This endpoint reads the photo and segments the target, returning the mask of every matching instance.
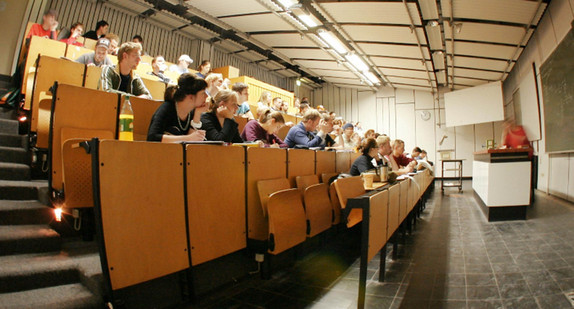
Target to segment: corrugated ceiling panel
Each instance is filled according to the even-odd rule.
[[[455,77],[467,77],[483,79],[489,80],[493,81],[500,80],[502,76],[502,73],[483,71],[468,69],[466,69],[454,68]]]
[[[227,51],[231,52],[235,52],[240,50],[244,50],[247,48],[235,42],[228,40],[224,40],[222,41],[216,42],[214,45],[219,47]]]
[[[312,69],[313,73],[314,73],[321,77],[329,76],[333,77],[350,78],[357,78],[357,76],[353,73],[347,70],[343,71],[344,70],[332,70],[316,69]],[[342,65],[341,68],[343,67]]]
[[[264,67],[265,68],[269,70],[276,70],[284,68],[283,66],[278,63],[274,61],[262,61],[264,62],[260,62],[259,65]]]
[[[257,61],[267,59],[265,56],[264,58],[264,56],[252,51],[243,51],[245,52],[240,52],[235,55],[239,55],[237,56],[242,57],[247,59],[250,61]]]
[[[173,29],[178,28],[186,24],[189,24],[189,22],[186,22],[179,19],[176,19],[172,16],[166,14],[160,13],[158,13],[149,18],[152,20],[158,22],[164,25]]]
[[[295,63],[307,68],[312,69],[323,69],[340,70],[342,66],[338,66],[336,61],[322,61],[302,60],[296,60]]]
[[[417,86],[405,85],[396,84],[394,85],[396,88],[405,89],[409,89],[418,90],[427,91],[431,90],[430,86],[428,87]]]
[[[193,0],[191,2],[193,6],[213,16],[223,16],[245,14],[264,12],[268,11],[266,8],[255,0],[241,0],[240,4],[234,0]]]
[[[401,68],[416,69],[424,71],[425,67],[421,60],[399,59],[393,58],[371,57],[371,60],[378,66],[382,67]]]
[[[344,30],[356,41],[386,42],[391,43],[404,43],[417,44],[417,40],[415,36],[408,27],[396,26],[372,26],[346,25],[348,26],[343,26]],[[422,28],[417,28],[420,37],[424,37],[424,32]]]
[[[359,47],[364,50],[367,55],[374,55],[395,57],[399,57],[416,58],[421,59],[421,54],[418,46],[395,45],[389,44],[365,43],[359,43]],[[424,48],[425,58],[430,60],[430,57],[426,48]]]
[[[493,70],[500,71],[504,71],[508,65],[508,61],[498,60],[481,59],[459,56],[455,56],[455,65],[458,67],[467,67],[472,68]],[[452,63],[450,57],[447,57],[447,60],[449,67]]]
[[[536,13],[535,23],[537,23],[546,4],[542,3],[542,9],[537,12],[538,3],[536,1],[514,0],[482,0],[478,1],[474,0],[453,0],[454,12],[455,18],[462,18],[477,19],[508,22],[525,24],[529,23],[535,13]],[[450,16],[451,12],[450,5],[444,5],[444,3],[450,3],[442,1],[443,16]]]
[[[291,70],[278,70],[277,73],[287,77],[295,77],[299,76],[299,74]]]
[[[427,80],[414,79],[398,77],[389,77],[389,81],[392,83],[408,84],[422,86],[426,87],[430,87],[430,82]]]
[[[427,72],[423,71],[405,70],[397,69],[383,68],[379,68],[380,71],[387,76],[395,76],[410,77],[427,79],[429,77],[428,76]]]
[[[471,86],[476,86],[488,83],[487,81],[478,80],[459,77],[455,77],[455,83],[458,84],[466,85]]]
[[[267,45],[273,47],[293,47],[300,46],[313,47],[317,47],[316,44],[306,37],[302,37],[298,34],[260,34],[258,35],[252,35],[253,38]]]
[[[231,17],[225,18],[220,18],[220,20],[243,32],[277,31],[290,31],[294,30],[292,25],[286,22],[286,21],[272,13],[267,13],[263,14]]]
[[[361,80],[358,78],[353,79],[339,78],[329,77],[324,79],[332,83],[342,84],[361,85],[362,85]]]
[[[495,45],[489,44],[475,43],[459,42],[455,42],[455,55],[465,55],[487,57],[491,58],[506,59],[510,59],[513,55],[517,47]],[[450,42],[446,44],[448,53],[452,53],[451,46]]]
[[[273,50],[290,58],[299,58],[316,59],[335,60],[329,53],[324,51],[320,49],[286,49],[276,48]]]
[[[439,18],[437,5],[437,1],[435,0],[418,0],[420,8],[421,8],[421,12],[423,19],[428,20],[434,20]]]
[[[336,3],[322,3],[320,4],[332,17],[336,19],[338,23],[374,23],[397,24],[410,24],[410,19],[404,4],[400,2],[340,2]],[[415,3],[408,3],[409,9],[416,13],[417,8]],[[421,23],[420,19],[417,15],[414,19],[415,25],[420,25]]]
[[[208,40],[215,37],[219,37],[217,36],[219,35],[212,31],[206,29],[197,25],[192,25],[179,30],[201,39]]]
[[[464,22],[459,33],[455,33],[455,39],[462,40],[467,40],[485,42],[490,42],[512,44],[518,44],[524,34],[524,28],[520,27],[507,26],[475,23],[469,22]],[[450,27],[445,27],[445,38],[452,38],[452,32]]]

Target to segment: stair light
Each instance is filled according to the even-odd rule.
[[[25,122],[27,120],[27,116],[25,115],[23,115],[19,117],[18,120],[20,122]]]
[[[61,222],[62,218],[62,208],[55,208],[54,211],[55,218],[56,222]]]

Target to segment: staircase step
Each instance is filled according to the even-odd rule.
[[[0,162],[0,179],[5,180],[20,180],[25,181],[30,180],[30,167],[25,164]]]
[[[93,294],[80,283],[70,284],[18,292],[12,293],[0,294],[0,306],[7,309],[26,308],[62,309],[69,308],[103,308],[103,303],[102,299]]]
[[[51,208],[36,201],[31,201],[27,200],[21,201],[16,201],[4,200],[0,202],[0,225],[24,225],[45,224],[49,224],[53,218],[53,212]]]
[[[17,135],[18,133],[19,124],[17,120],[5,119],[1,119],[0,117],[0,134],[6,134]]]
[[[27,150],[23,148],[11,147],[6,147],[0,146],[0,158],[2,158],[2,162],[9,163],[14,163],[29,164],[30,158],[29,160],[28,152]]]
[[[13,120],[17,119],[17,114],[16,110],[12,108],[7,108],[4,107],[0,108],[0,119],[6,119]]]
[[[43,180],[24,181],[0,180],[0,200],[36,200],[45,201],[47,194],[48,190],[47,181]]]
[[[0,255],[6,255],[27,253],[48,252],[59,251],[61,247],[61,236],[47,225],[11,225],[9,226],[0,226]]]
[[[26,136],[22,135],[10,134],[0,134],[0,146],[7,147],[24,147],[25,143]]]

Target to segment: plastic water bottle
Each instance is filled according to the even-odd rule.
[[[134,119],[132,106],[129,100],[129,96],[126,96],[121,108],[119,119],[119,140],[129,141],[133,141],[133,119]]]

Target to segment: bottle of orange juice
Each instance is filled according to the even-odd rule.
[[[119,117],[119,140],[129,141],[133,141],[133,119],[134,119],[132,106],[129,100],[129,96],[126,96],[124,101],[122,105]]]

